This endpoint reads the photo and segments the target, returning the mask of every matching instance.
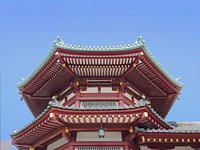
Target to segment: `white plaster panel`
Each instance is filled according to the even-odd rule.
[[[122,141],[122,137],[121,132],[105,132],[105,137],[103,138],[99,138],[98,136],[98,132],[77,132],[77,141]]]

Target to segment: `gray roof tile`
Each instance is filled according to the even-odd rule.
[[[175,122],[171,123],[171,122],[169,123],[175,127],[172,129],[161,129],[163,130],[159,129],[150,129],[138,128],[138,131],[143,132],[148,132],[152,133],[150,132],[159,133],[200,133],[200,122]]]

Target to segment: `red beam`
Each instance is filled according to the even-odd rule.
[[[118,95],[118,93],[81,93],[80,96],[83,97],[117,97]]]
[[[98,127],[99,129],[99,124],[94,125],[96,126],[86,128],[84,127],[69,127],[69,130],[72,131],[97,131]],[[118,127],[111,127],[113,128],[106,127],[106,131],[125,131],[129,130],[130,127],[129,126],[125,127],[120,127],[122,126]]]
[[[112,100],[117,101],[123,99],[120,97],[98,97],[94,96],[96,97],[78,97],[77,100],[84,101],[89,101],[87,100],[95,101],[99,101],[97,100],[105,101],[103,100],[107,101],[106,100],[110,101],[108,100],[112,101],[110,100],[114,101]]]
[[[122,94],[121,97],[126,104],[129,105],[133,105],[134,107],[134,101],[133,101],[129,99],[125,96]]]
[[[62,133],[62,137],[68,141],[69,142],[74,141],[73,137],[66,133],[65,132],[64,130]]]
[[[136,134],[134,132],[129,134],[125,137],[125,141],[132,141],[136,136]]]
[[[73,97],[68,100],[67,99],[63,105],[64,106],[68,105],[68,106],[72,105],[75,101],[76,99],[76,95],[73,96]]]

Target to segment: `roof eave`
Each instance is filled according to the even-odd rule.
[[[25,78],[26,79],[18,83],[17,84],[18,89],[20,89],[32,79],[44,65],[45,65],[55,52],[58,46],[56,46],[58,45],[54,43],[51,49],[50,50],[39,65],[35,68],[33,72],[29,75],[27,76],[29,77]]]
[[[144,52],[149,58],[159,69],[170,81],[180,88],[180,90],[182,89],[183,85],[184,84],[180,82],[170,75],[164,68],[155,58],[149,50],[145,43],[143,42],[138,42],[134,44],[123,45],[115,46],[79,46],[66,44],[62,41],[57,39],[57,41],[55,41],[52,47],[46,56],[43,60],[26,79],[19,83],[17,83],[17,87],[20,89],[32,79],[38,72],[48,61],[56,51],[59,48],[65,50],[77,51],[84,52],[95,52],[96,49],[96,52],[107,52],[120,51],[133,50],[138,48],[142,48]]]
[[[79,46],[66,44],[65,45],[63,41],[55,41],[51,49],[50,50],[39,65],[35,68],[33,72],[24,80],[18,83],[17,84],[18,89],[20,89],[32,79],[38,72],[48,61],[56,51],[59,48],[65,50],[77,51],[84,52],[94,52],[96,50],[98,52],[107,52],[120,51],[131,50],[135,49],[140,48],[142,44],[140,43],[136,44],[132,44],[116,46]]]
[[[148,57],[164,75],[174,84],[179,87],[180,91],[184,85],[184,84],[177,80],[165,69],[164,68],[156,59],[152,54],[145,43],[144,42],[141,46],[144,52]]]

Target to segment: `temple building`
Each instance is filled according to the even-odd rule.
[[[157,149],[162,150],[171,149],[188,150],[200,148],[200,122],[167,122],[164,120],[181,91],[183,84],[169,74],[154,57],[147,47],[144,41],[140,38],[132,44],[115,46],[78,46],[65,44],[60,38],[57,38],[50,51],[44,59],[32,73],[24,80],[18,84],[19,91],[35,119],[23,128],[14,132],[11,136],[13,144],[20,150],[138,150]]]

